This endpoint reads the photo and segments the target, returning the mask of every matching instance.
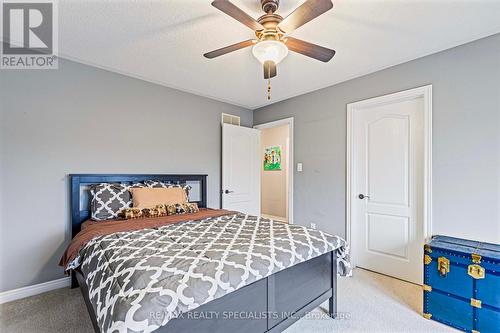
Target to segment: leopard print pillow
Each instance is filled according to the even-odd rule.
[[[159,217],[167,215],[167,210],[165,205],[156,205],[155,207],[149,208],[143,208],[142,211],[142,216],[145,217]]]
[[[167,210],[166,205],[156,205],[155,207],[145,208],[126,208],[124,211],[124,215],[125,219],[129,219],[146,218],[166,216],[167,214]]]
[[[185,208],[186,213],[195,213],[199,212],[199,208],[197,204],[198,203],[186,203],[184,204],[183,204]]]
[[[163,205],[156,205],[155,207],[147,208],[126,208],[124,211],[124,215],[125,219],[132,219],[152,217],[159,217],[167,215],[174,215],[199,212],[198,204],[194,203],[181,203],[183,204]]]
[[[126,208],[123,213],[124,213],[124,218],[127,219],[133,219],[140,218],[143,216],[142,211],[142,209],[138,208]]]
[[[199,212],[198,204],[194,203],[183,203],[181,204],[166,205],[167,215],[174,215],[190,213],[194,213]]]

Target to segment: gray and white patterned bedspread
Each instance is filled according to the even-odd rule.
[[[348,246],[342,238],[296,225],[291,225],[241,214],[235,214],[195,221],[187,221],[158,228],[116,233],[95,238],[80,251],[77,261],[81,262],[81,268],[89,289],[89,296],[102,332],[152,331],[164,325],[171,319],[262,278],[289,267],[336,249],[338,260],[338,272],[342,275],[350,274]]]

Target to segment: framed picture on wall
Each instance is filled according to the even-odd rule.
[[[266,171],[277,171],[281,170],[281,146],[273,146],[265,148],[264,157],[264,163],[263,163],[265,172]]]

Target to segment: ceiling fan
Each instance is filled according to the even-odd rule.
[[[228,0],[213,0],[212,5],[223,12],[255,31],[256,39],[251,39],[209,52],[204,54],[205,57],[211,59],[246,47],[253,46],[252,53],[263,65],[264,69],[264,78],[269,79],[277,75],[276,65],[287,56],[289,50],[293,51],[324,62],[328,62],[335,54],[336,51],[298,39],[288,36],[297,28],[307,23],[331,9],[333,6],[332,0],[307,0],[290,14],[285,19],[275,13],[279,7],[279,0],[260,0],[262,9],[266,13],[256,20]]]

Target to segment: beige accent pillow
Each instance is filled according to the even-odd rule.
[[[186,192],[182,188],[178,187],[171,188],[131,188],[133,207],[142,208],[148,208],[153,207],[159,205],[168,205],[187,202]]]

